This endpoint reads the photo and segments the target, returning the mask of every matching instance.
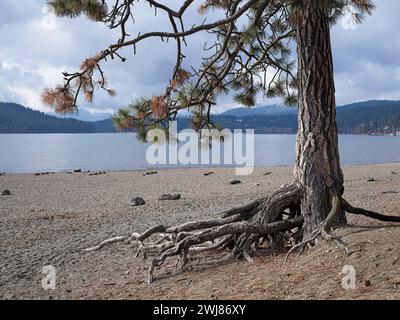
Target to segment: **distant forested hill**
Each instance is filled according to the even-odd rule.
[[[111,119],[106,119],[104,120],[93,122],[94,126],[95,124],[95,132],[98,133],[113,133],[118,131],[115,128]]]
[[[400,131],[400,101],[386,101],[371,101],[361,102],[339,107],[337,111],[337,117],[339,130],[342,133],[363,134],[384,133],[388,134],[398,132]]]
[[[400,131],[400,101],[367,101],[337,107],[337,117],[339,132],[343,134],[391,134]],[[255,116],[250,109],[239,108],[237,112],[229,112],[215,117],[214,121],[220,123],[223,127],[241,129],[249,128],[254,129],[256,133],[266,133],[270,134],[279,133],[297,133],[297,117],[296,112],[282,113],[277,106],[273,106],[273,115],[267,106],[259,109]],[[265,113],[259,112],[264,110]]]
[[[17,104],[9,103],[0,103],[0,133],[103,133],[116,132],[110,119],[93,122],[81,121],[70,118],[62,118],[35,111]],[[337,107],[338,128],[340,133],[355,134],[390,134],[400,131],[400,101],[368,101]],[[297,132],[297,121],[296,110],[286,110],[276,105],[271,107],[264,107],[252,109],[241,108],[219,115],[214,115],[213,120],[226,128],[233,129],[255,129],[256,133],[280,134],[285,133],[289,134]],[[178,122],[179,129],[190,126],[186,118],[180,118]]]
[[[48,115],[44,113],[33,110],[14,103],[0,103],[0,133],[93,133],[96,131],[94,123],[86,122],[81,121],[69,118],[61,118]]]
[[[107,133],[116,132],[111,120],[109,119],[93,122],[76,120],[77,119],[53,116],[24,107],[24,106],[12,103],[4,103],[0,102],[0,133]]]

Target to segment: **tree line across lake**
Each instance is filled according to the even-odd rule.
[[[109,133],[116,132],[111,119],[91,122],[78,120],[73,118],[63,118],[50,115],[12,103],[0,103],[0,133]],[[337,107],[337,117],[339,132],[343,134],[400,134],[400,101],[368,101]],[[293,134],[297,132],[297,113],[281,113],[252,115],[252,110],[250,109],[239,116],[227,115],[215,115],[213,120],[225,128],[234,129],[254,129],[257,134]],[[179,118],[178,123],[178,130],[191,126],[185,118]]]
[[[83,121],[71,118],[58,117],[24,107],[24,106],[12,103],[0,103],[0,133],[91,133],[112,132],[116,132],[110,119],[95,122]]]

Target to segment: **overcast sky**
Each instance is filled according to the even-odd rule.
[[[46,9],[46,0],[1,0],[0,7],[0,101],[17,102],[41,111],[48,110],[40,103],[40,94],[43,88],[60,83],[62,71],[75,71],[85,57],[92,56],[116,41],[117,36],[102,24],[90,22],[83,18],[73,20],[56,18]],[[367,18],[364,23],[354,28],[345,18],[332,30],[332,40],[334,55],[337,96],[338,104],[343,104],[372,99],[400,99],[400,2],[396,0],[376,0],[377,9],[374,15]],[[111,98],[103,94],[98,94],[93,104],[82,103],[81,107],[94,117],[104,117],[138,97],[157,94],[164,88],[168,80],[175,61],[174,44],[164,45],[159,40],[145,42],[138,47],[138,55],[133,57],[133,50],[129,49],[123,53],[130,59],[124,64],[117,61],[104,65],[111,87],[117,91],[117,97]],[[161,30],[168,28],[168,21],[164,15],[154,16],[154,11],[143,5],[135,9],[136,23],[130,31],[132,35],[152,29]],[[208,38],[204,34],[190,41],[191,46],[184,51],[190,59],[188,63],[194,65],[200,61],[200,43]],[[218,111],[237,106],[226,97],[219,101]],[[205,16],[199,16],[195,10],[189,13],[191,24],[202,20]],[[180,3],[178,0],[163,0],[164,3]],[[275,102],[266,100],[259,103],[265,105]]]

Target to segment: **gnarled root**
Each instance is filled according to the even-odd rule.
[[[244,257],[247,261],[252,262],[251,253],[251,247],[262,237],[292,230],[301,227],[304,222],[303,217],[291,217],[283,221],[283,211],[292,207],[301,199],[302,193],[302,189],[296,184],[291,184],[282,187],[269,198],[265,198],[257,200],[248,205],[230,210],[224,213],[220,219],[187,223],[177,227],[170,227],[165,229],[164,232],[173,233],[173,245],[170,241],[168,247],[164,247],[159,251],[159,255],[154,258],[149,269],[148,278],[150,284],[154,278],[154,269],[162,266],[168,257],[179,256],[177,267],[182,269],[188,262],[188,254],[209,251],[229,249],[231,257]],[[146,251],[149,245],[144,245],[141,249]],[[269,224],[264,222],[269,220]]]
[[[177,269],[183,268],[188,263],[190,255],[208,251],[229,250],[231,257],[244,257],[247,261],[252,262],[251,253],[252,247],[260,244],[260,239],[267,239],[279,233],[284,233],[302,227],[304,220],[297,209],[302,197],[302,188],[297,182],[283,186],[269,197],[258,199],[249,204],[226,211],[221,214],[221,218],[191,222],[176,226],[166,226],[160,225],[149,229],[142,234],[134,233],[128,236],[117,237],[104,241],[98,245],[85,250],[90,251],[100,250],[108,245],[118,242],[132,243],[138,247],[137,255],[141,255],[145,258],[149,255],[155,255],[149,270],[149,284],[153,281],[154,269],[162,266],[166,259],[174,256],[178,256]],[[156,236],[161,237],[157,240],[152,241]]]
[[[361,215],[377,220],[387,222],[400,222],[400,216],[389,216],[363,209],[354,207],[349,204],[346,200],[342,198],[341,201],[342,209],[350,214]]]
[[[269,234],[274,234],[286,231],[300,227],[304,222],[303,216],[295,219],[275,222],[264,226],[257,223],[239,222],[228,224],[214,229],[210,229],[196,235],[186,237],[171,248],[170,248],[154,259],[151,264],[149,271],[149,283],[153,282],[153,273],[155,267],[160,267],[165,261],[169,257],[175,256],[187,252],[191,247],[200,245],[210,241],[213,241],[227,235],[254,234],[260,234],[264,235]]]
[[[320,227],[315,230],[314,231],[309,238],[302,242],[292,247],[287,253],[285,258],[285,262],[287,261],[291,253],[300,248],[300,254],[304,251],[307,246],[321,238],[325,240],[332,241],[341,249],[348,255],[348,249],[345,243],[341,239],[340,237],[336,237],[330,234],[329,235],[329,230],[332,226],[338,215],[342,213],[341,198],[336,194],[331,194],[331,202],[332,208],[327,217],[322,223]]]
[[[300,203],[303,198],[303,188],[299,183],[295,182],[284,186],[268,197],[258,199],[249,204],[221,213],[221,218],[191,222],[175,226],[158,225],[147,230],[143,234],[134,233],[130,235],[109,239],[94,247],[84,250],[89,251],[99,250],[111,244],[122,242],[134,244],[138,249],[137,256],[142,255],[144,259],[149,255],[154,255],[148,274],[148,282],[152,283],[154,279],[154,270],[162,266],[168,258],[177,257],[176,269],[181,269],[188,265],[190,255],[213,251],[228,251],[228,257],[244,258],[249,262],[253,261],[251,256],[252,250],[256,250],[266,242],[270,244],[273,250],[277,240],[282,247],[282,242],[289,243],[293,246],[286,255],[286,261],[292,252],[298,249],[302,252],[309,246],[321,239],[332,241],[343,251],[347,252],[346,244],[338,237],[328,234],[338,215],[344,211],[350,213],[365,216],[383,221],[400,222],[400,217],[392,217],[354,207],[337,194],[331,194],[331,211],[324,222],[306,240],[296,244],[302,235],[304,219],[300,211]]]
[[[331,198],[332,204],[332,209],[325,221],[320,225],[322,226],[314,231],[309,239],[295,245],[287,252],[285,259],[285,263],[289,257],[291,253],[300,248],[300,254],[305,251],[306,246],[308,246],[319,238],[321,238],[325,240],[334,242],[345,254],[348,254],[348,249],[346,243],[339,237],[329,234],[329,230],[333,224],[338,215],[343,211],[351,214],[360,215],[371,218],[377,220],[387,222],[400,222],[400,216],[391,216],[385,215],[375,212],[359,208],[354,207],[348,203],[345,199],[334,194]]]

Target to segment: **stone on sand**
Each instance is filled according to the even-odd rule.
[[[131,199],[131,205],[134,206],[141,206],[146,204],[145,200],[143,198],[139,197],[135,197]]]

